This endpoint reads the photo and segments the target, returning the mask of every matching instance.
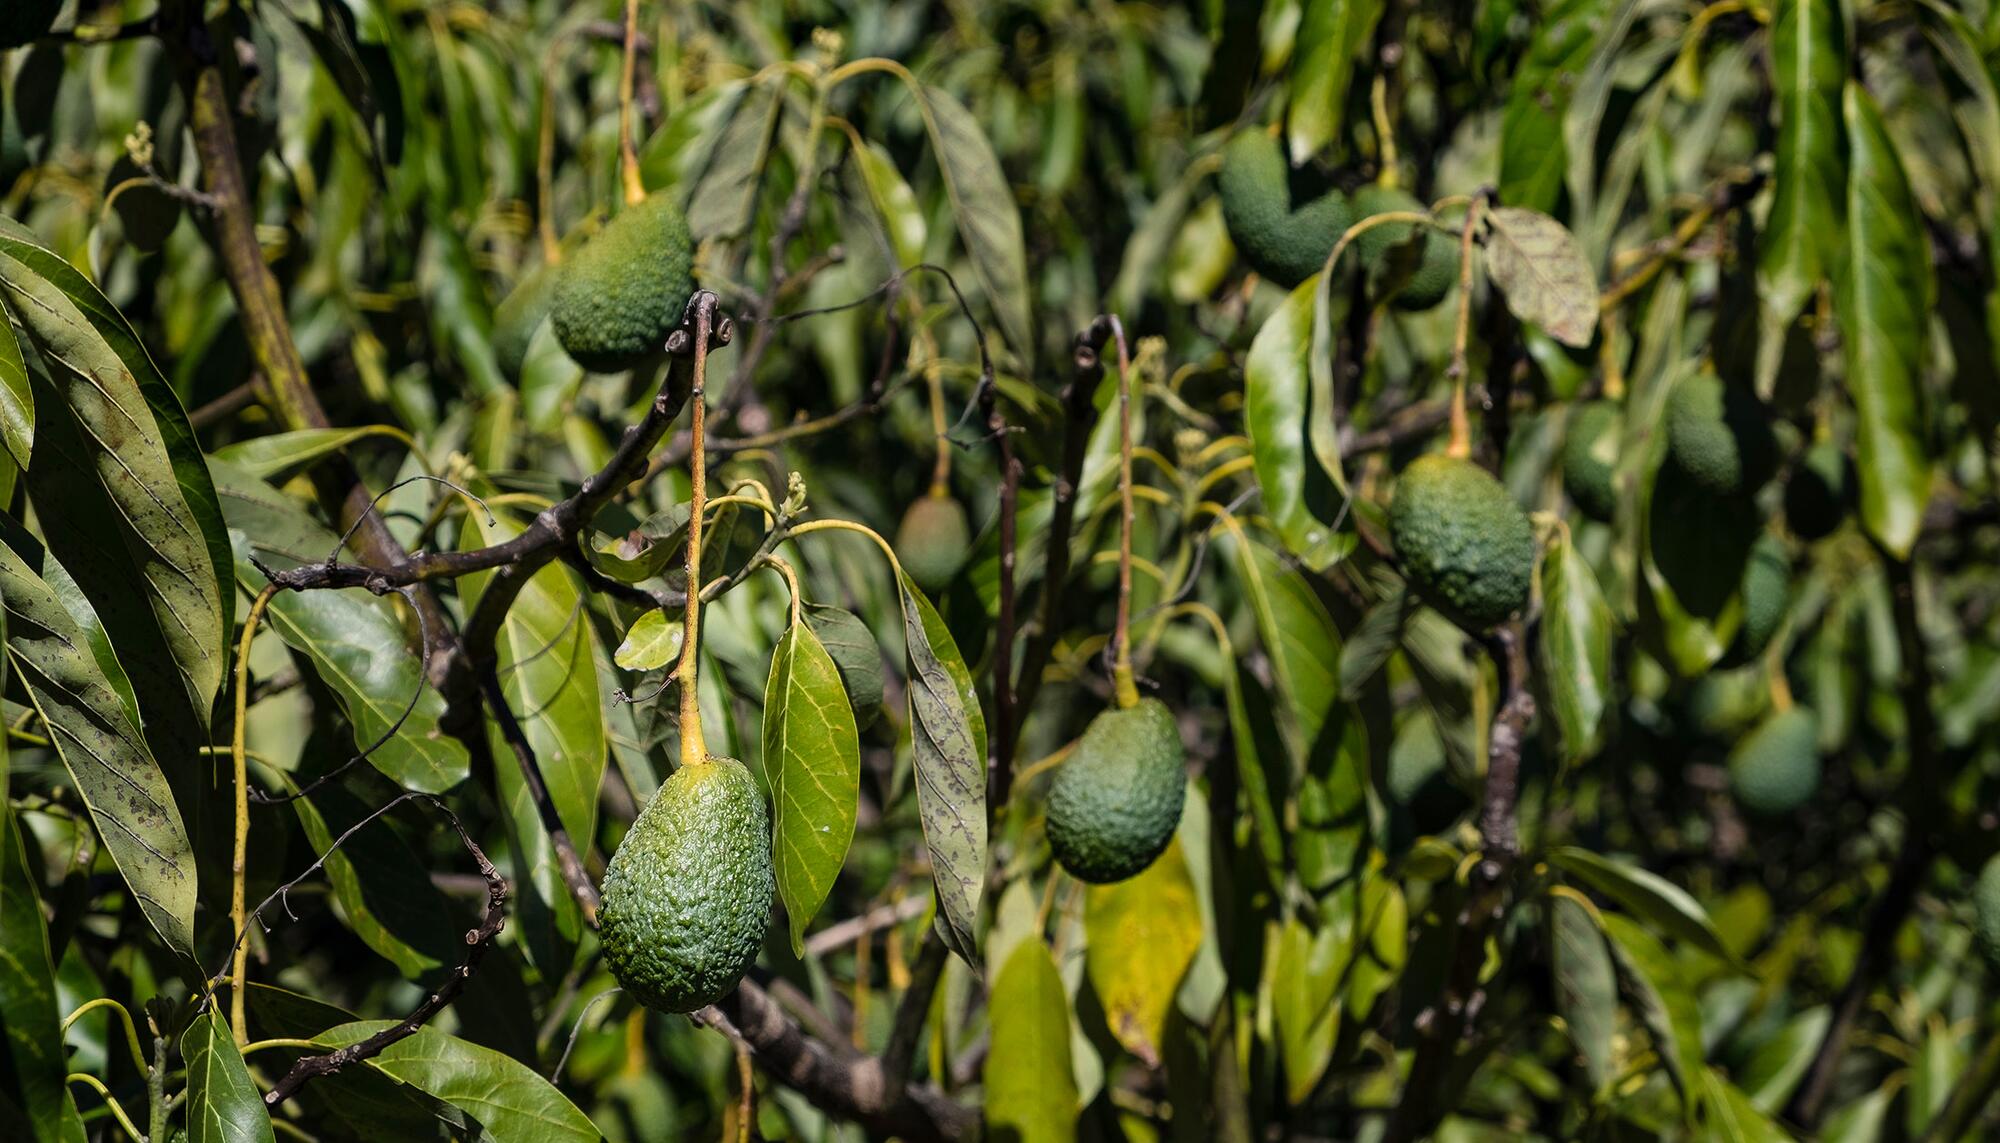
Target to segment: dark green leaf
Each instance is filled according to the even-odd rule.
[[[1703,907],[1682,889],[1650,871],[1571,846],[1563,846],[1549,852],[1550,861],[1586,885],[1644,917],[1661,930],[1730,963],[1738,963],[1721,938]]]
[[[1564,890],[1550,895],[1551,960],[1557,1011],[1562,1017],[1572,1043],[1582,1057],[1594,1088],[1601,1090],[1615,1077],[1613,1045],[1617,1014],[1617,987],[1611,956],[1591,906]]]
[[[31,462],[34,426],[34,398],[18,339],[5,306],[0,304],[0,440],[18,468],[25,470]]]
[[[1553,716],[1562,736],[1565,756],[1572,761],[1590,756],[1599,744],[1605,712],[1614,700],[1612,670],[1615,622],[1589,565],[1572,547],[1567,531],[1562,531],[1546,546],[1541,574],[1543,618],[1538,650]]]
[[[1351,536],[1344,539],[1339,528],[1346,506],[1341,473],[1325,469],[1309,445],[1312,382],[1309,370],[1318,275],[1301,284],[1259,329],[1244,363],[1244,419],[1252,444],[1253,463],[1267,515],[1288,549],[1316,571],[1337,561],[1352,545]]]
[[[364,1066],[464,1110],[498,1143],[597,1143],[603,1137],[587,1116],[533,1069],[502,1054],[426,1027],[406,1038],[394,1042],[366,1061]],[[312,1038],[324,1048],[337,1048],[356,1043],[396,1024],[393,1020],[355,1022],[334,1027]]]
[[[1500,202],[1547,212],[1555,208],[1562,192],[1568,159],[1563,127],[1572,92],[1598,45],[1601,28],[1609,19],[1616,0],[1561,0],[1536,15],[1534,36],[1527,54],[1513,76],[1501,123]]]
[[[952,204],[957,226],[977,278],[998,318],[1000,333],[1025,365],[1032,365],[1036,349],[1029,302],[1025,245],[1020,216],[1001,164],[978,121],[955,97],[940,88],[912,82]]]
[[[1684,1099],[1684,1112],[1691,1118],[1694,1102],[1700,1094],[1704,1061],[1700,1009],[1678,963],[1657,937],[1629,918],[1613,913],[1600,915],[1624,991],[1633,999],[1635,1011],[1653,1039],[1655,1050]]]
[[[52,1140],[82,1140],[82,1127],[64,1079],[67,1069],[62,1049],[56,983],[42,907],[27,862],[24,837],[9,806],[0,801],[0,1057],[8,1066],[0,1069],[0,1128],[21,1132],[21,1138]],[[21,1123],[10,1123],[10,1108],[19,1112]]]
[[[198,1017],[182,1036],[181,1049],[187,1071],[186,1122],[190,1143],[257,1143],[275,1140],[266,1106],[219,1011],[212,1007]]]
[[[916,791],[939,904],[938,927],[948,946],[974,968],[978,966],[977,916],[985,879],[987,852],[986,775],[987,740],[983,716],[971,676],[943,620],[906,573],[901,576],[901,596],[910,676],[907,690]]]
[[[1287,132],[1292,162],[1305,163],[1338,137],[1341,127],[1357,52],[1365,50],[1372,44],[1374,29],[1383,12],[1384,0],[1323,0],[1305,5],[1293,52]]]
[[[1758,277],[1762,319],[1759,389],[1768,393],[1779,363],[1783,334],[1820,284],[1841,262],[1840,240],[1843,205],[1840,189],[1847,180],[1840,106],[1842,85],[1848,73],[1844,17],[1834,0],[1782,0],[1777,6],[1770,47],[1778,124],[1772,203],[1758,246]]]

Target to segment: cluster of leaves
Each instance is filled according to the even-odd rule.
[[[0,58],[0,597],[6,601],[0,832],[0,1137],[309,1138],[832,1138],[877,1133],[1034,1139],[1348,1137],[1958,1140],[1993,1130],[2000,1006],[1975,948],[1970,883],[1997,849],[2000,515],[2000,15],[1983,3],[1285,0],[1164,4],[779,0],[637,6],[637,178],[686,206],[700,281],[739,322],[708,356],[711,486],[698,696],[711,750],[744,760],[770,793],[781,906],[753,981],[814,1053],[748,1023],[726,1035],[615,998],[563,846],[593,880],[673,759],[689,487],[678,434],[526,575],[446,560],[528,535],[607,466],[686,366],[587,374],[541,329],[516,376],[493,351],[497,301],[591,230],[619,195],[623,4],[123,1],[72,5],[49,34]],[[1051,772],[1112,695],[1103,656],[1119,610],[1119,374],[1132,388],[1131,640],[1142,685],[1177,712],[1192,780],[1175,844],[1131,881],[1085,888],[1051,864],[1040,815]],[[1230,133],[1273,127],[1292,159],[1346,187],[1400,183],[1464,246],[1467,289],[1424,314],[1377,306],[1384,273],[1345,253],[1290,293],[1248,274],[1231,248],[1213,177]],[[1398,468],[1443,444],[1456,386],[1475,411],[1475,455],[1537,519],[1536,598],[1491,638],[1468,637],[1403,581],[1383,520]],[[1655,497],[1670,394],[1705,371],[1758,396],[1782,454],[1778,481],[1721,508]],[[1813,709],[1826,778],[1794,815],[1760,820],[1733,799],[1723,762],[1752,726],[1792,703]],[[976,530],[962,571],[927,594],[876,544],[941,472]],[[1575,512],[1560,477],[1566,427],[1590,399],[1619,401],[1610,520]],[[1733,654],[1744,610],[1737,516],[1786,552],[1784,622],[1756,655]],[[1833,445],[1857,477],[1850,518],[1809,540],[1779,505],[1811,445]],[[271,579],[368,562],[371,542],[434,555],[435,576],[271,593]],[[490,592],[514,593],[475,653],[486,702],[446,668]],[[829,1072],[894,1065],[900,1104],[863,1106]],[[362,1059],[298,1085],[295,1064],[353,1045]],[[303,418],[284,363],[300,362],[322,415]],[[248,195],[218,188],[218,137]]]

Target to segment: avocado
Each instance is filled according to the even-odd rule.
[[[1807,541],[1823,539],[1838,528],[1852,503],[1854,492],[1853,464],[1837,444],[1823,441],[1809,449],[1787,479],[1784,491],[1784,511],[1787,524],[1793,534]]]
[[[1974,930],[1980,949],[1991,964],[2000,969],[2000,854],[1987,861],[1976,879],[1973,890],[1974,918]]]
[[[642,811],[611,858],[604,878],[600,933],[606,962],[621,986],[647,1007],[669,1012],[691,1012],[711,1004],[732,990],[759,953],[775,893],[769,817],[756,781],[740,761],[711,755],[705,762],[677,769]]]
[[[1276,139],[1263,130],[1249,130],[1238,132],[1225,148],[1218,181],[1225,224],[1233,242],[1258,273],[1289,290],[1321,270],[1337,242],[1354,220],[1353,208],[1340,190],[1331,187],[1294,210],[1291,173]]]
[[[1565,491],[1581,511],[1590,518],[1608,522],[1615,516],[1617,501],[1615,474],[1620,442],[1621,412],[1617,404],[1607,400],[1595,400],[1578,405],[1570,415],[1562,456],[1562,474]]]
[[[582,366],[596,372],[619,372],[663,350],[666,337],[680,322],[692,289],[692,240],[684,215],[668,194],[656,194],[626,208],[559,266],[549,309],[555,332],[565,351]]]
[[[503,375],[518,382],[524,360],[534,335],[548,317],[561,263],[540,265],[523,275],[493,311],[492,350]]]
[[[1459,244],[1434,227],[1426,226],[1419,263],[1390,300],[1396,308],[1413,311],[1429,309],[1440,302],[1458,277],[1460,255]],[[1406,191],[1371,185],[1357,192],[1353,200],[1355,222],[1382,213],[1399,212],[1429,213],[1427,207]],[[1381,265],[1392,249],[1410,240],[1413,223],[1393,223],[1369,228],[1354,240],[1362,259],[1372,267]]]
[[[1132,707],[1103,711],[1092,720],[1071,756],[1057,768],[1047,798],[1047,836],[1057,859],[1068,872],[1085,882],[1100,884],[1124,880],[1149,866],[1170,843],[1181,816],[1185,794],[1185,752],[1174,717],[1162,701],[1145,697]]]
[[[0,50],[21,47],[42,36],[50,30],[62,7],[63,0],[7,0],[0,7]]]
[[[970,530],[965,510],[947,495],[932,492],[912,503],[899,524],[893,545],[903,569],[926,591],[934,593],[949,584],[968,558]]]
[[[1721,497],[1756,491],[1774,474],[1777,460],[1776,444],[1765,408],[1743,385],[1727,384],[1714,373],[1702,372],[1677,384],[1668,399],[1666,416],[1669,450],[1673,458],[1701,489]]]
[[[1463,811],[1467,800],[1450,781],[1445,748],[1437,722],[1428,712],[1418,711],[1406,719],[1396,733],[1388,753],[1385,792],[1391,819],[1391,833],[1398,843],[1391,848],[1402,849],[1417,836],[1437,834],[1447,828]]]
[[[1730,780],[1737,802],[1752,813],[1763,815],[1781,815],[1797,810],[1815,795],[1821,778],[1816,719],[1810,710],[1796,706],[1770,715],[1737,744],[1728,761]]]
[[[1498,481],[1471,461],[1433,454],[1418,459],[1405,468],[1398,482],[1389,512],[1390,532],[1406,572],[1425,600],[1470,632],[1480,633],[1498,624],[1527,605],[1535,558],[1535,542],[1527,515]]]
[[[1669,453],[1662,461],[1649,494],[1647,539],[1653,563],[1685,612],[1706,621],[1716,621],[1739,592],[1751,550],[1763,531],[1761,515],[1754,500],[1746,495],[1720,496],[1708,492]]]
[[[1763,653],[1783,621],[1790,602],[1791,560],[1781,540],[1766,532],[1754,543],[1745,566],[1740,589],[1743,617],[1730,651],[1721,665],[1726,667],[1750,662]]]

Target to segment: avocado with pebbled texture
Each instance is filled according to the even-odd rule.
[[[1146,697],[1130,708],[1107,710],[1092,720],[1072,755],[1058,767],[1047,797],[1047,836],[1057,859],[1068,872],[1085,882],[1101,884],[1127,879],[1149,866],[1170,843],[1181,816],[1185,794],[1185,751],[1173,715],[1161,700]]]
[[[1729,384],[1713,373],[1703,372],[1676,385],[1668,399],[1666,420],[1670,453],[1681,468],[1702,490],[1721,497],[1758,490],[1771,478],[1777,465],[1777,448],[1765,408],[1744,386]]]
[[[1770,715],[1739,742],[1727,761],[1731,786],[1738,803],[1755,814],[1778,815],[1789,813],[1804,805],[1817,791],[1822,771],[1818,752],[1816,719],[1810,710],[1796,706]]]
[[[711,755],[706,762],[677,769],[643,810],[611,858],[604,878],[600,933],[606,962],[621,986],[647,1007],[670,1012],[693,1012],[731,992],[760,951],[775,893],[769,817],[756,781],[740,761]]]
[[[1615,477],[1621,422],[1620,408],[1615,402],[1600,400],[1582,403],[1571,412],[1562,454],[1562,476],[1565,491],[1581,511],[1592,520],[1609,521],[1615,516],[1617,502]]]
[[[548,317],[561,264],[539,266],[525,274],[494,309],[492,345],[496,361],[505,376],[518,382],[527,351],[534,335]]]
[[[1854,494],[1853,464],[1837,444],[1823,441],[1809,449],[1786,481],[1783,500],[1786,523],[1793,534],[1807,541],[1823,539],[1837,529],[1849,510]]]
[[[1354,221],[1353,206],[1338,188],[1328,189],[1294,210],[1290,171],[1277,140],[1262,130],[1240,131],[1226,146],[1218,180],[1225,224],[1234,243],[1255,271],[1288,290],[1320,271],[1342,234]]]
[[[1791,563],[1783,542],[1766,532],[1754,543],[1744,570],[1740,592],[1742,601],[1743,619],[1729,653],[1720,665],[1726,667],[1747,663],[1763,653],[1782,623],[1790,603]]]
[[[1397,308],[1412,311],[1429,309],[1442,300],[1458,276],[1460,245],[1442,232],[1427,225],[1419,264],[1389,301]],[[1372,185],[1358,191],[1352,201],[1355,221],[1379,214],[1395,212],[1427,213],[1427,207],[1405,191]],[[1414,223],[1382,223],[1363,232],[1354,240],[1362,259],[1372,266],[1379,265],[1393,248],[1409,240]]]
[[[1471,461],[1433,454],[1412,462],[1400,476],[1389,512],[1390,532],[1405,571],[1426,601],[1475,634],[1492,628],[1523,608],[1528,601],[1535,557],[1535,544],[1529,518],[1500,483]]]
[[[908,508],[896,531],[893,547],[903,568],[925,591],[934,593],[949,584],[965,562],[969,551],[970,527],[964,508],[947,495],[927,493]]]
[[[692,288],[692,240],[685,217],[669,195],[658,193],[627,207],[603,227],[601,231],[560,264],[548,311],[563,349],[582,366],[597,373],[627,370],[664,349],[665,338],[680,323]]]

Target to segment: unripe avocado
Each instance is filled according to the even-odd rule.
[[[505,376],[518,382],[527,351],[534,335],[548,317],[560,269],[559,264],[543,264],[525,274],[494,310],[492,344],[496,361]]]
[[[1399,310],[1427,310],[1442,300],[1457,277],[1459,266],[1459,244],[1433,227],[1426,227],[1420,263],[1390,300]],[[1358,191],[1353,200],[1355,220],[1390,212],[1427,213],[1427,207],[1406,191],[1371,185]],[[1354,240],[1361,256],[1371,266],[1379,265],[1391,249],[1409,240],[1413,223],[1394,223],[1371,227]]]
[[[1445,748],[1437,722],[1428,712],[1418,711],[1405,720],[1397,731],[1388,754],[1385,792],[1391,819],[1392,849],[1404,848],[1417,836],[1437,833],[1448,827],[1463,811],[1467,800],[1450,781]]]
[[[1565,490],[1581,511],[1593,520],[1608,521],[1615,515],[1617,496],[1614,478],[1619,447],[1620,409],[1615,402],[1600,400],[1583,403],[1573,411],[1569,421],[1562,457],[1562,473]]]
[[[1783,621],[1790,602],[1791,560],[1781,540],[1767,533],[1759,537],[1752,549],[1744,570],[1741,588],[1743,618],[1730,652],[1723,662],[1725,666],[1746,663],[1763,653]]]
[[[1390,533],[1407,574],[1427,601],[1471,632],[1482,632],[1502,622],[1528,604],[1535,554],[1533,532],[1526,514],[1497,480],[1468,460],[1432,454],[1413,461],[1400,476],[1389,512]]]
[[[1854,485],[1852,464],[1839,446],[1831,442],[1823,442],[1810,448],[1786,481],[1784,493],[1784,509],[1787,524],[1793,534],[1805,540],[1823,539],[1837,529],[1852,503]]]
[[[63,0],[6,0],[0,6],[0,50],[21,47],[47,33],[61,10]]]
[[[1224,219],[1232,241],[1258,273],[1289,290],[1320,270],[1342,235],[1355,218],[1346,196],[1334,187],[1293,210],[1290,171],[1276,139],[1263,130],[1240,131],[1225,148],[1218,181]]]
[[[1174,717],[1162,701],[1146,697],[1130,708],[1108,710],[1094,717],[1071,756],[1057,768],[1047,798],[1047,835],[1056,858],[1068,872],[1085,882],[1100,884],[1124,880],[1149,866],[1170,843],[1181,816],[1185,794],[1185,752]]]
[[[894,539],[894,549],[904,570],[927,592],[935,592],[948,584],[967,560],[971,530],[963,507],[947,495],[925,494],[910,506],[899,525]]]
[[[627,207],[561,265],[550,302],[550,316],[558,339],[567,353],[588,370],[613,373],[630,368],[663,349],[667,335],[680,322],[692,289],[692,238],[682,212],[667,194],[657,194]]]
[[[1744,386],[1726,384],[1719,376],[1705,371],[1676,385],[1667,402],[1667,427],[1670,453],[1683,470],[1705,491],[1722,496],[1755,491],[1771,478],[1777,462],[1776,445],[1764,407]]]
[[[1996,855],[1984,865],[1973,886],[1974,932],[1981,950],[1991,964],[2000,968],[2000,855]]]
[[[1779,815],[1794,811],[1811,799],[1817,790],[1821,776],[1816,719],[1810,710],[1795,706],[1769,716],[1737,744],[1728,761],[1731,785],[1737,801],[1746,809],[1758,814]]]
[[[759,953],[775,893],[768,813],[755,780],[740,761],[711,755],[706,762],[678,769],[644,808],[610,860],[604,880],[600,931],[606,962],[621,986],[647,1007],[670,1012],[692,1012],[718,1000],[732,990]]]

